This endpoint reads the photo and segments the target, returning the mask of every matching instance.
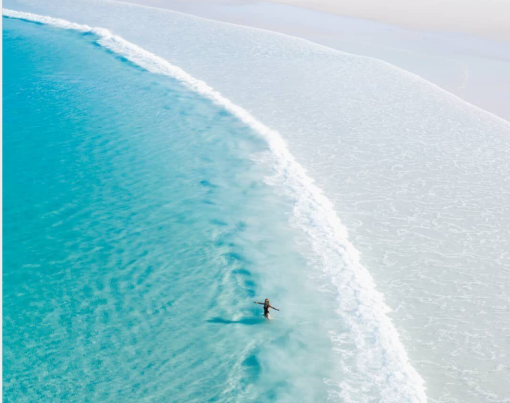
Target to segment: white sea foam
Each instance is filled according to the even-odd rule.
[[[347,229],[343,226],[332,204],[290,153],[281,135],[263,124],[241,107],[233,103],[204,82],[193,77],[180,68],[104,29],[73,23],[62,19],[5,9],[4,16],[52,25],[61,28],[93,33],[99,37],[98,43],[152,73],[161,74],[177,79],[193,90],[224,108],[265,138],[271,151],[278,177],[295,199],[294,221],[308,236],[313,249],[322,258],[321,266],[338,290],[338,313],[348,326],[356,345],[355,370],[379,389],[379,402],[426,402],[424,381],[411,364],[395,327],[387,315],[389,311],[382,294],[377,291],[370,273],[360,262],[359,253],[349,241]],[[363,392],[355,385],[349,384],[349,380],[340,380],[340,396],[346,401],[372,401],[373,397],[362,397]],[[332,336],[332,342],[340,344],[341,338]]]

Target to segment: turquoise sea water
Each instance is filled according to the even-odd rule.
[[[230,115],[170,78],[151,74],[95,44],[95,36],[4,18],[4,270],[4,398],[6,402],[98,402],[313,401],[327,396],[326,383],[335,362],[327,332],[319,329],[333,314],[334,298],[323,297],[318,305],[310,305],[320,294],[306,270],[304,261],[297,249],[294,230],[287,224],[292,203],[263,181],[271,170],[258,160],[267,154],[265,142]],[[281,310],[267,323],[253,300],[268,297]]]

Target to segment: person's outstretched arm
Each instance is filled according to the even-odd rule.
[[[254,301],[255,304],[259,304],[263,305],[265,304],[260,302]]]
[[[279,311],[280,310],[270,305],[269,307],[275,310]]]

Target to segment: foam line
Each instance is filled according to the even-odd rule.
[[[424,381],[411,364],[395,327],[387,315],[389,311],[382,294],[377,291],[372,277],[360,261],[359,253],[349,241],[347,229],[343,226],[332,204],[290,153],[282,136],[259,121],[243,108],[233,103],[204,82],[193,77],[180,68],[102,28],[95,28],[70,22],[65,20],[23,12],[3,9],[3,16],[46,24],[61,28],[94,33],[99,37],[98,43],[150,72],[175,78],[204,97],[219,105],[264,137],[270,149],[278,177],[296,201],[293,222],[307,234],[313,249],[321,259],[321,265],[339,291],[337,312],[349,328],[356,343],[356,371],[379,388],[380,402],[427,402]],[[363,401],[362,392],[354,385],[345,384],[341,380],[340,385],[347,400]]]

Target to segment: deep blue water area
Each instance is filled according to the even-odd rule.
[[[3,91],[4,113],[3,173],[4,261],[3,271],[4,309],[4,402],[94,402],[291,401],[299,391],[294,374],[299,374],[310,396],[325,396],[323,380],[329,366],[311,362],[316,355],[329,364],[327,335],[318,338],[311,329],[295,334],[296,324],[284,319],[266,323],[253,300],[275,295],[281,300],[308,287],[294,268],[306,266],[293,241],[293,230],[288,224],[291,202],[263,182],[271,168],[255,161],[267,152],[266,145],[255,133],[217,106],[168,77],[154,75],[97,45],[95,36],[22,21],[4,18],[4,62]]]

